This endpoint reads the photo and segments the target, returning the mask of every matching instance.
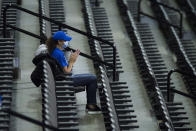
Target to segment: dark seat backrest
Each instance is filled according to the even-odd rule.
[[[43,99],[42,97],[43,113],[43,122],[47,124],[51,125],[55,127],[57,127],[57,114],[56,97],[56,91],[55,80],[51,69],[50,66],[47,61],[44,60],[43,63],[43,81],[41,85],[42,89],[42,93]],[[44,131],[45,131],[48,129],[44,129]]]

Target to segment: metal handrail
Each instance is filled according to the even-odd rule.
[[[196,78],[196,76],[193,74],[189,74],[191,73],[184,72],[178,69],[172,69],[174,70],[170,70],[167,76],[167,100],[169,103],[170,99],[170,91],[171,91],[175,93],[179,94],[186,97],[196,100],[196,97],[185,93],[175,89],[171,89],[170,86],[170,81],[171,75],[175,72],[188,76],[191,76]]]
[[[168,25],[178,29],[179,31],[179,35],[181,39],[183,36],[182,30],[183,20],[183,16],[182,12],[178,9],[174,8],[162,3],[155,1],[151,1],[154,3],[165,7],[171,10],[173,10],[179,13],[180,17],[180,26],[176,25],[173,24],[168,22],[169,21],[163,20],[159,20],[161,19],[157,20],[157,18],[153,16],[152,16],[141,11],[141,4],[142,0],[139,0],[138,3],[138,9],[137,13],[138,12],[137,16],[137,20],[140,21],[140,14],[141,14],[150,18],[158,21],[161,23],[165,23],[168,24]]]
[[[3,10],[3,37],[6,38],[6,27],[8,27],[12,28],[16,30],[17,29],[24,33],[26,32],[26,34],[30,35],[36,38],[42,39],[42,37],[40,37],[32,33],[18,28],[11,25],[7,24],[6,17],[6,11],[10,8],[14,8],[22,11],[32,15],[48,21],[58,25],[60,30],[61,27],[66,28],[78,33],[79,33],[88,37],[99,41],[109,45],[113,48],[113,64],[111,64],[93,57],[86,55],[88,54],[80,53],[80,55],[84,57],[89,58],[92,60],[98,61],[99,62],[103,64],[108,66],[113,69],[113,81],[117,80],[116,79],[116,46],[112,43],[106,40],[104,40],[101,38],[82,31],[70,26],[57,21],[47,17],[43,16],[40,14],[36,13],[24,8],[17,6],[18,5],[8,4],[10,5],[6,5]]]
[[[44,41],[46,40],[45,37],[40,36],[28,31],[22,29],[11,25],[7,24],[7,27],[9,27],[13,29],[26,34],[33,37],[41,40]],[[95,57],[90,56],[84,53],[80,52],[80,55],[89,59],[99,62],[103,64],[114,68],[115,67],[111,64],[101,60]],[[67,47],[66,50],[68,51],[72,50],[71,51],[75,52],[76,50],[69,47]]]

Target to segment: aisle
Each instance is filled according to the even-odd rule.
[[[21,71],[20,74],[20,78],[16,81],[14,81],[16,84],[13,91],[13,102],[12,109],[25,115],[29,116],[33,118],[41,121],[42,119],[42,115],[41,110],[42,112],[41,97],[41,90],[33,85],[30,79],[30,75],[34,68],[34,66],[32,62],[33,56],[34,58],[34,53],[39,43],[39,40],[27,35],[22,33],[16,32],[16,42],[19,46],[19,66]],[[37,34],[39,35],[39,22],[38,18],[23,12],[19,11],[18,18],[17,17],[18,22],[17,26],[20,28],[24,29]],[[28,122],[26,122],[20,119],[11,117],[11,131],[42,131],[42,128]],[[29,9],[32,11],[38,12],[38,1],[26,0],[22,2],[22,7]]]

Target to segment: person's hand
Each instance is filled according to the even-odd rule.
[[[80,50],[78,49],[73,53],[72,51],[69,59],[69,62],[73,64],[74,64],[78,57],[80,53]]]

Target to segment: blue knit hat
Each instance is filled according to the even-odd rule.
[[[58,31],[56,32],[55,32],[52,38],[54,39],[52,40],[62,40],[69,41],[73,38],[69,36],[64,32],[62,31]]]

